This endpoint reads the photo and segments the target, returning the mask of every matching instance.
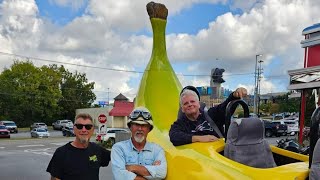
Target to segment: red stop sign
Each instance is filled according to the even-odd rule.
[[[98,117],[98,121],[101,123],[106,123],[107,119],[106,115],[102,114],[101,113]]]

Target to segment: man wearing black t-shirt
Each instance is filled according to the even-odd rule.
[[[110,151],[109,151],[94,143],[90,142],[90,138],[92,135],[94,130],[93,126],[92,117],[88,114],[80,114],[76,116],[74,132],[76,136],[76,139],[57,149],[54,154],[48,166],[46,171],[51,174],[51,180],[89,180],[99,180],[99,170],[101,166],[108,166],[110,159]]]

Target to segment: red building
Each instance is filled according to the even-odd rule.
[[[302,134],[303,126],[304,128],[305,116],[306,100],[307,92],[310,92],[310,90],[318,90],[313,94],[318,94],[320,86],[320,23],[306,28],[302,31],[302,35],[304,35],[305,39],[301,41],[302,48],[305,48],[304,64],[304,68],[300,69],[292,70],[288,71],[290,78],[290,84],[288,88],[290,90],[297,90],[301,91],[301,96],[300,119],[300,135]],[[299,142],[302,143],[302,136],[299,137]]]
[[[123,95],[121,93],[116,97],[114,99],[114,104],[113,108],[109,113],[109,115],[112,119],[111,127],[123,128],[127,128],[127,118],[133,109],[134,108],[134,104],[133,102],[129,102],[127,98]]]

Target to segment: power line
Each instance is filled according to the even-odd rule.
[[[16,54],[9,53],[3,52],[0,51],[0,54],[2,54],[10,56],[16,56],[22,58],[31,59],[40,61],[56,63],[63,64],[72,65],[76,66],[89,68],[100,69],[108,70],[112,71],[125,72],[138,73],[142,74],[144,72],[136,71],[126,70],[120,69],[110,68],[94,66],[83,65],[72,63],[64,62],[53,60],[46,59],[42,58],[38,58],[29,56],[27,56]]]
[[[98,69],[108,70],[113,71],[122,72],[135,73],[142,74],[145,72],[141,71],[127,70],[113,68],[101,67],[95,66],[83,65],[72,63],[64,62],[53,60],[41,58],[34,57],[22,55],[10,53],[8,53],[0,51],[0,55],[1,54],[9,56],[14,56],[22,58],[35,60],[47,62],[63,64],[76,66],[89,68]],[[193,76],[202,77],[211,77],[211,75],[209,74],[180,74],[180,73],[176,75],[189,76],[195,77]],[[247,75],[251,75],[255,73],[239,73],[237,74],[227,74],[223,76],[232,76]]]

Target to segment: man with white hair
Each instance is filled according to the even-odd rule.
[[[158,179],[163,179],[166,177],[167,169],[167,164],[164,151],[160,146],[154,143],[147,142],[146,137],[147,139],[148,134],[153,128],[153,124],[152,117],[148,109],[142,107],[138,107],[132,111],[128,118],[128,122],[127,124],[131,131],[131,137],[129,140],[121,141],[113,145],[111,153],[111,158],[113,178],[116,180],[127,180]]]
[[[176,146],[198,142],[212,142],[217,140],[223,136],[223,126],[225,122],[226,107],[229,102],[236,99],[239,99],[247,95],[247,90],[241,87],[236,89],[225,101],[217,106],[211,108],[205,113],[204,108],[200,108],[200,95],[196,88],[192,86],[187,86],[180,92],[180,100],[181,112],[179,112],[178,118],[171,127],[169,133],[170,141]]]

